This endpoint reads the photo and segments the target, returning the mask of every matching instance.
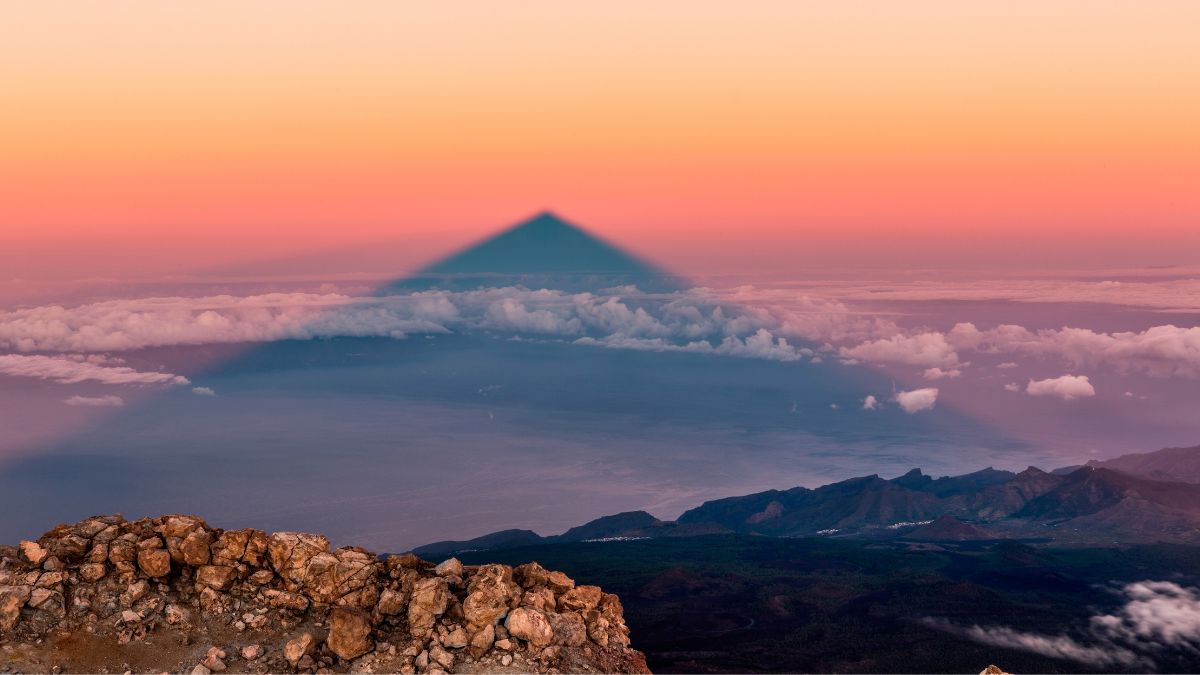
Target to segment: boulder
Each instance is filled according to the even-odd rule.
[[[202,565],[196,572],[195,580],[197,584],[218,590],[227,590],[232,585],[236,578],[237,572],[236,568],[213,565]]]
[[[363,611],[341,607],[337,607],[330,611],[329,620],[330,631],[326,643],[330,650],[343,660],[350,660],[369,652],[373,647],[373,643],[370,638],[371,634],[371,625],[367,615]]]
[[[170,553],[167,550],[159,548],[150,548],[138,551],[137,556],[138,567],[148,576],[154,578],[165,577],[170,573],[171,565]]]
[[[408,617],[410,631],[413,637],[423,637],[428,635],[431,630],[436,619],[444,613],[448,607],[451,596],[445,579],[441,577],[423,578],[415,584],[409,604]]]
[[[24,585],[11,585],[7,586],[0,586],[0,631],[7,631],[12,629],[19,623],[21,607],[30,599],[32,588]]]
[[[310,632],[305,631],[297,637],[289,641],[284,645],[283,652],[284,657],[290,664],[294,666],[305,656],[309,655],[315,650],[317,641],[314,635]]]
[[[520,607],[509,613],[504,625],[511,636],[524,640],[534,646],[539,647],[547,646],[553,641],[554,635],[553,629],[545,615],[540,611],[524,607]]]
[[[28,540],[24,540],[19,542],[19,549],[23,557],[34,566],[40,566],[49,555],[49,551],[37,542]]]

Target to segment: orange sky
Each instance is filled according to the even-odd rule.
[[[827,248],[877,262],[900,252],[919,262],[987,261],[989,252],[1053,249],[1074,262],[1189,262],[1200,247],[1200,2],[1085,2],[691,2],[94,2],[5,3],[0,17],[0,263],[19,274],[83,274],[91,251],[129,258],[121,269],[155,271],[135,254],[151,249],[164,270],[412,235],[432,252],[547,206],[675,266],[708,267],[722,260],[781,265]]]

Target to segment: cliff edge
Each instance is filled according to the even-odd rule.
[[[464,566],[453,557],[435,566],[411,554],[382,557],[355,546],[331,550],[329,540],[317,534],[215,529],[196,516],[172,515],[132,521],[116,516],[100,516],[58,527],[34,541],[0,547],[0,642],[5,670],[24,672],[187,672],[199,675],[224,672],[398,672],[402,673],[571,672],[648,673],[644,655],[630,647],[620,599],[596,586],[578,585],[562,572],[548,571],[537,564]]]

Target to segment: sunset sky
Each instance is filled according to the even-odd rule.
[[[441,2],[37,2],[0,6],[0,260],[13,278],[172,271],[378,241],[411,241],[409,265],[548,207],[682,271],[796,264],[814,260],[935,265],[992,264],[1148,265],[1189,263],[1200,246],[1200,65],[1200,4],[1192,1],[926,2]]]

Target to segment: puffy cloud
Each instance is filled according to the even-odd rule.
[[[191,390],[193,394],[203,396],[210,396],[208,397],[216,396],[216,391],[209,387],[200,386],[194,387]]]
[[[1172,647],[1200,647],[1200,593],[1196,589],[1165,581],[1142,581],[1125,586],[1123,590],[1129,601],[1115,614],[1095,616],[1092,621],[1098,630],[1116,639],[1155,643]]]
[[[1095,390],[1087,376],[1063,375],[1063,376],[1035,381],[1030,379],[1026,387],[1026,392],[1033,396],[1056,396],[1068,401],[1078,398],[1091,397],[1095,395]]]
[[[120,396],[110,395],[92,397],[75,395],[68,398],[63,401],[68,405],[73,406],[96,407],[120,407],[124,406],[124,401]]]
[[[878,402],[877,398],[873,395],[869,395],[864,398],[862,408],[865,410],[876,410],[878,406]]]
[[[926,369],[923,373],[923,377],[930,380],[947,379],[957,378],[961,375],[962,371],[956,368],[952,368],[947,370],[937,367]]]
[[[69,384],[91,381],[107,384],[152,384],[185,385],[190,384],[189,380],[185,377],[168,373],[138,371],[126,366],[108,366],[95,363],[90,360],[80,360],[70,357],[58,356],[8,354],[0,356],[0,374],[43,379]]]
[[[894,335],[887,338],[866,342],[850,348],[843,347],[839,352],[842,357],[872,362],[895,363],[928,367],[951,368],[959,364],[958,356],[944,334],[936,332],[925,332],[912,335]]]
[[[1004,390],[1012,392],[1018,392],[1022,389],[1020,384],[1016,383],[1009,383],[1004,385]]]
[[[910,414],[933,408],[935,405],[939,392],[939,388],[923,388],[910,391],[900,391],[895,394],[895,400],[904,411]]]

